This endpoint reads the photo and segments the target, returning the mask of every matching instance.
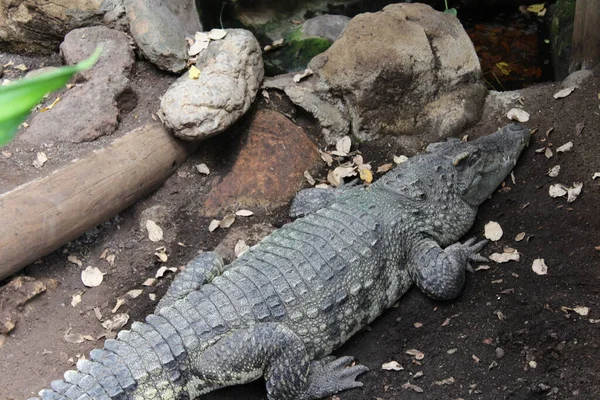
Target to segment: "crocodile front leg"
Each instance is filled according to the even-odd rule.
[[[217,276],[221,275],[225,268],[223,261],[215,252],[205,252],[196,256],[195,258],[188,262],[184,269],[176,276],[167,292],[158,304],[156,310],[172,305],[176,301],[186,296],[193,291],[199,290],[201,286],[211,282]]]
[[[203,352],[197,359],[192,361],[194,376],[187,385],[187,393],[193,398],[222,387],[249,382],[264,376],[269,400],[310,400],[322,398],[344,390],[364,385],[355,380],[358,375],[368,371],[366,367],[360,365],[349,366],[353,360],[350,356],[331,361],[331,358],[315,361],[310,360],[303,342],[296,334],[283,324],[275,323],[260,323],[250,328],[236,330]]]
[[[408,269],[414,282],[423,292],[433,299],[446,300],[453,299],[459,295],[465,280],[465,270],[471,270],[470,261],[484,262],[488,260],[477,253],[487,244],[486,240],[475,243],[476,238],[470,239],[463,244],[457,242],[443,249],[433,239],[425,237],[417,241],[410,253],[408,263]]]

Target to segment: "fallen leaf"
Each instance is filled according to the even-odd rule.
[[[319,152],[323,161],[328,165],[326,166],[331,166],[333,163],[333,159],[330,153],[319,150]]]
[[[114,266],[116,255],[114,254],[108,254],[105,259],[108,264],[112,267]]]
[[[552,96],[556,99],[558,99],[563,98],[569,96],[575,89],[575,87],[568,87],[557,92]]]
[[[503,232],[501,227],[498,223],[494,221],[489,221],[484,227],[484,237],[492,241],[497,241],[503,236]]]
[[[471,356],[475,363],[479,364],[480,363],[480,359],[475,355],[474,354]]]
[[[48,160],[48,158],[44,152],[39,152],[36,154],[36,158],[33,162],[32,165],[36,168],[38,169],[42,167]]]
[[[419,371],[417,372],[413,375],[413,379],[418,379],[422,377],[423,375],[424,377],[424,375],[423,371]]]
[[[373,180],[373,176],[370,170],[366,169],[361,169],[363,170],[359,170],[359,173],[360,179],[367,183],[372,183]]]
[[[552,150],[548,147],[546,147],[544,151],[544,154],[547,159],[550,159],[553,155],[553,154]]]
[[[567,194],[567,189],[564,185],[560,184],[551,184],[549,188],[549,195],[554,198],[563,196]]]
[[[71,263],[76,265],[81,268],[83,265],[82,261],[76,256],[74,255],[70,255],[67,257],[67,261]]]
[[[241,210],[236,211],[235,215],[238,216],[246,217],[254,215],[254,214],[252,211],[243,209]]]
[[[414,349],[410,349],[405,351],[406,354],[413,356],[416,360],[420,360],[424,359],[425,355],[421,351]]]
[[[600,172],[595,172],[592,177],[593,181],[594,180],[598,178],[600,178]]]
[[[489,270],[491,267],[488,265],[481,265],[474,269],[474,271],[486,270]]]
[[[581,191],[583,187],[583,183],[579,182],[575,182],[572,187],[567,189],[567,202],[570,203],[575,201],[581,192]]]
[[[212,232],[216,230],[219,226],[221,221],[216,219],[214,219],[210,222],[209,227],[209,232]]]
[[[220,221],[219,226],[219,227],[224,228],[229,228],[235,221],[235,214],[228,214]]]
[[[73,333],[71,332],[71,328],[69,328],[65,333],[63,336],[63,340],[64,340],[69,343],[78,344],[83,343],[85,340],[82,334],[78,333]]]
[[[420,328],[424,325],[423,324],[419,322],[416,322],[413,324],[415,328]]]
[[[142,284],[142,286],[149,287],[154,285],[156,281],[156,278],[147,278]]]
[[[548,172],[547,175],[551,177],[557,177],[560,171],[560,165],[556,165],[556,166],[551,167]]]
[[[573,311],[582,316],[588,316],[590,309],[587,307],[581,306],[577,306],[573,308]]]
[[[517,234],[515,238],[515,241],[520,242],[518,241],[522,241],[525,237],[526,233],[525,232],[521,232]]]
[[[284,39],[282,38],[272,42],[272,44],[268,45],[265,46],[264,49],[265,52],[271,51],[284,46]]]
[[[296,74],[293,77],[293,82],[298,83],[303,79],[312,75],[313,73],[312,69],[308,68],[306,68],[302,73]]]
[[[379,166],[376,172],[379,173],[384,173],[389,171],[393,166],[393,164],[391,163],[387,163],[389,164],[386,164]]]
[[[542,4],[533,4],[527,7],[527,11],[534,13],[536,13],[536,14],[542,11],[545,7],[545,3],[540,3]]]
[[[346,155],[350,152],[351,146],[351,140],[349,136],[345,136],[341,138],[336,142],[336,148],[337,152],[344,154],[342,155]]]
[[[126,293],[130,298],[134,299],[138,297],[143,293],[143,289],[133,289],[135,290],[131,290]]]
[[[409,389],[414,391],[418,393],[423,393],[423,389],[420,387],[409,382],[408,382],[402,385],[403,390],[404,389]]]
[[[115,305],[111,311],[112,314],[115,314],[118,310],[125,302],[125,300],[123,299],[117,299]]]
[[[109,331],[122,329],[121,328],[126,325],[129,319],[129,315],[126,313],[121,313],[119,314],[115,314],[112,319],[107,320],[102,323],[102,326]]]
[[[309,172],[310,171],[306,170],[303,175],[307,180],[310,185],[313,186],[316,184],[316,181]]]
[[[556,151],[557,153],[566,152],[570,151],[571,150],[573,146],[573,142],[570,141],[557,148]]]
[[[406,162],[408,159],[408,157],[407,157],[403,155],[399,156],[393,156],[393,159],[394,163],[399,164]]]
[[[169,267],[161,266],[157,271],[155,277],[157,278],[155,279],[161,278],[163,277],[165,273],[169,271],[175,273],[177,272],[177,268],[173,267]]]
[[[583,131],[585,127],[583,120],[582,122],[578,123],[575,128],[575,135],[580,136]]]
[[[516,249],[510,249],[506,248],[503,253],[494,253],[489,256],[489,259],[497,263],[505,263],[511,261],[519,261],[520,259],[520,255]]]
[[[548,270],[548,268],[546,264],[545,263],[544,259],[535,259],[532,265],[532,269],[536,274],[541,275],[546,275]]]
[[[161,262],[166,263],[168,260],[168,256],[166,253],[166,248],[164,247],[163,247],[156,249],[156,250],[154,254]]]
[[[103,317],[99,308],[98,307],[94,307],[94,313],[96,318],[100,321],[102,321]]]
[[[152,293],[149,293],[149,297],[151,301],[155,301],[156,299],[156,294]]]
[[[387,370],[400,371],[405,369],[396,361],[392,361],[382,364],[381,368],[384,370]]]
[[[77,305],[81,303],[82,299],[82,292],[72,295],[72,298],[71,303],[72,307],[76,307]]]
[[[224,29],[215,29],[217,28],[213,29],[208,33],[208,37],[212,40],[218,40],[222,39],[227,35],[227,31]]]
[[[150,241],[155,242],[161,241],[163,238],[163,231],[155,222],[151,220],[147,220],[146,223],[146,228],[148,232],[148,236]]]
[[[10,158],[12,155],[12,153],[7,151],[2,151],[2,155],[6,158]]]
[[[57,97],[51,104],[46,107],[41,108],[40,111],[41,112],[45,112],[53,108],[61,99],[60,97]]]
[[[204,175],[209,175],[210,173],[210,171],[206,164],[202,163],[194,166],[196,168],[198,172]]]
[[[21,71],[27,71],[28,69],[28,67],[24,64],[23,63],[18,65],[12,67]]]
[[[446,318],[441,325],[443,327],[448,326],[451,320],[450,318]]]
[[[102,283],[104,274],[96,267],[89,266],[81,272],[81,279],[84,285],[88,287],[97,287]]]
[[[448,350],[447,349],[447,354],[451,355],[457,352],[458,349],[456,348],[452,348]]]
[[[245,241],[240,239],[236,244],[234,250],[236,257],[240,257],[242,255],[248,250],[249,250],[249,246],[245,243]]]
[[[188,71],[188,75],[190,79],[194,79],[195,80],[199,78],[201,71],[194,65],[192,65]]]
[[[438,386],[449,385],[455,383],[455,379],[452,377],[448,377],[450,378],[443,379],[439,381],[435,381],[434,384]]]
[[[530,114],[523,110],[515,108],[512,109],[507,112],[507,118],[511,120],[515,120],[519,122],[526,122],[530,119]]]

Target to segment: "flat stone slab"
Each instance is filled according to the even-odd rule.
[[[254,100],[264,75],[264,70],[260,45],[250,31],[239,29],[231,29],[223,39],[212,41],[200,55],[195,66],[201,71],[197,79],[190,78],[188,72],[179,78],[168,90],[162,98],[159,114],[165,125],[172,130],[175,135],[185,140],[200,140],[221,133],[230,126],[247,111]]]
[[[210,192],[205,202],[203,214],[213,217],[225,212],[244,208],[251,209],[259,208],[271,209],[288,203],[305,182],[304,172],[319,163],[320,158],[316,147],[300,127],[278,112],[271,110],[261,110],[256,113],[245,134],[244,145],[240,152],[232,169]]]

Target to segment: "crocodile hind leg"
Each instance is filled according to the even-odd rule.
[[[465,270],[472,271],[470,261],[484,262],[488,260],[477,253],[487,244],[486,240],[476,243],[474,238],[462,243],[458,242],[443,249],[431,238],[421,238],[413,247],[409,255],[408,269],[413,280],[420,289],[431,298],[442,300],[454,299],[461,291],[465,278]]]
[[[184,269],[176,276],[167,292],[158,304],[156,308],[158,310],[171,305],[179,299],[184,297],[191,292],[199,289],[201,286],[211,282],[214,277],[221,275],[225,268],[223,261],[215,252],[205,252],[198,255],[186,264]]]
[[[200,354],[192,363],[193,378],[188,382],[187,389],[190,398],[194,398],[223,387],[250,382],[264,376],[266,382],[267,396],[269,400],[306,400],[319,399],[344,390],[363,386],[361,382],[355,380],[358,375],[368,371],[366,367],[360,365],[350,366],[353,357],[343,357],[333,360],[330,356],[322,360],[312,361],[307,353],[304,343],[297,335],[283,324],[273,323],[261,323],[249,328],[237,330],[223,338]]]

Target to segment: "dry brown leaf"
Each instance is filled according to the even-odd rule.
[[[373,176],[370,170],[368,169],[360,169],[359,172],[360,179],[367,183],[372,183],[373,179]]]
[[[236,257],[239,257],[249,250],[249,246],[246,244],[244,240],[240,239],[236,244],[234,250]]]
[[[549,188],[549,195],[554,198],[558,197],[562,197],[568,193],[567,188],[562,184],[551,184]]]
[[[48,160],[48,158],[44,152],[38,152],[36,155],[36,159],[34,160],[32,164],[35,168],[40,169]]]
[[[399,155],[401,156],[393,156],[393,160],[395,164],[401,164],[407,161],[408,159],[409,158],[403,155]]]
[[[346,155],[350,152],[351,146],[351,140],[349,136],[345,136],[341,138],[336,142],[336,149],[338,153],[342,153],[339,155]]]
[[[74,255],[70,255],[67,257],[67,261],[71,263],[76,265],[81,268],[83,266],[83,262],[76,256]]]
[[[313,186],[316,184],[316,181],[309,172],[307,169],[305,172],[304,170],[304,176],[307,180],[310,185]]]
[[[536,259],[534,260],[532,265],[532,269],[536,274],[541,275],[546,275],[548,271],[548,268],[544,260],[544,259],[539,258],[541,259]]]
[[[392,163],[389,163],[379,166],[376,172],[379,173],[384,173],[389,171],[393,166],[393,164]]]
[[[458,349],[456,348],[452,348],[448,350],[447,349],[447,354],[451,355],[457,352]]]
[[[69,328],[65,333],[63,336],[63,340],[64,340],[69,343],[78,344],[83,343],[85,340],[82,334],[78,333],[73,333],[71,332],[71,328]]]
[[[576,200],[579,195],[580,194],[583,187],[583,183],[579,182],[575,182],[572,187],[567,189],[567,202],[570,203]]]
[[[313,75],[313,73],[312,69],[308,68],[307,68],[301,73],[295,74],[292,79],[294,81],[292,82],[298,83],[302,80],[309,76]]]
[[[446,318],[442,324],[441,326],[443,327],[448,326],[451,320],[450,318]]]
[[[208,34],[208,38],[210,38],[212,40],[218,40],[222,39],[227,35],[227,31],[225,29],[221,29],[213,28]]]
[[[507,112],[507,118],[511,120],[515,120],[519,122],[526,122],[530,119],[530,114],[523,110],[515,108],[512,109]]]
[[[416,360],[420,360],[424,359],[425,355],[420,351],[416,349],[409,349],[404,352],[407,354],[413,356]]]
[[[156,294],[152,293],[149,293],[149,297],[151,301],[155,301],[156,299]]]
[[[115,305],[111,311],[112,314],[115,314],[122,305],[125,304],[125,300],[123,299],[117,299]]]
[[[352,158],[352,162],[356,165],[359,166],[363,164],[364,163],[364,159],[363,159],[362,155],[358,154]]]
[[[100,321],[102,321],[103,317],[101,312],[99,308],[98,307],[94,307],[94,313],[96,318]]]
[[[156,281],[156,278],[147,278],[142,284],[142,286],[149,287],[154,285]],[[160,267],[163,268],[165,267]]]
[[[424,325],[420,322],[416,322],[413,324],[415,328],[420,328]]]
[[[502,237],[503,233],[503,231],[501,227],[498,222],[493,221],[491,221],[484,225],[484,237],[492,241],[497,241]]]
[[[77,305],[81,303],[82,299],[83,292],[80,292],[72,296],[72,298],[71,303],[72,307],[76,307]]]
[[[526,233],[525,232],[521,232],[517,234],[514,240],[518,242],[521,241],[525,238]]]
[[[556,99],[558,99],[563,98],[569,96],[575,89],[575,87],[567,87],[569,88],[565,88],[557,92],[552,96]]]
[[[544,151],[544,154],[547,159],[551,159],[549,158],[553,157],[553,153],[551,149],[548,147],[546,147]]]
[[[159,247],[161,248],[157,248],[155,253],[154,254],[162,263],[166,263],[168,260],[168,256],[166,253],[166,248],[164,247]]]
[[[114,266],[116,255],[114,254],[108,254],[105,259],[108,264],[112,267]]]
[[[560,165],[556,165],[556,166],[551,167],[548,172],[547,175],[551,177],[557,177],[560,171]]]
[[[151,220],[147,220],[146,223],[146,228],[148,232],[148,236],[150,241],[155,242],[161,241],[163,238],[163,231],[155,222]]]
[[[488,265],[481,265],[474,269],[474,271],[486,270],[489,270],[491,267]]]
[[[143,289],[133,289],[135,290],[131,290],[126,293],[130,298],[134,299],[138,297],[143,293]]]
[[[503,253],[494,253],[489,256],[489,259],[497,263],[505,263],[511,261],[519,261],[520,259],[520,254],[515,249],[511,249],[505,248]]]
[[[212,232],[216,230],[219,226],[221,221],[216,219],[214,219],[210,222],[209,227],[209,232]]]
[[[209,175],[210,173],[210,171],[206,164],[202,163],[201,164],[195,165],[195,167],[199,173],[205,175]]]
[[[241,210],[236,211],[235,215],[238,216],[246,217],[254,215],[254,214],[252,211],[243,209]]]
[[[333,163],[333,159],[330,153],[319,150],[319,152],[323,161],[328,165],[326,166],[331,166]]]
[[[448,377],[450,378],[447,378],[437,381],[434,382],[435,385],[440,386],[449,385],[455,383],[455,379],[452,377]]]
[[[115,314],[112,319],[107,320],[102,323],[102,326],[108,331],[118,330],[122,328],[122,327],[126,325],[129,319],[129,315],[126,313],[122,313],[118,314]]]
[[[409,383],[411,382],[407,382],[401,386],[404,389],[409,389],[414,391],[418,393],[423,393],[423,389],[420,387],[416,385]]]
[[[96,267],[89,266],[81,272],[81,279],[84,285],[88,287],[97,287],[102,283],[104,274]]]
[[[570,151],[573,147],[573,142],[570,141],[557,148],[556,151],[557,153],[566,152]]]
[[[219,226],[219,227],[224,228],[229,228],[235,221],[235,214],[228,214],[220,221]]]
[[[381,368],[384,370],[387,370],[400,371],[404,369],[397,361],[392,361],[382,364]]]

